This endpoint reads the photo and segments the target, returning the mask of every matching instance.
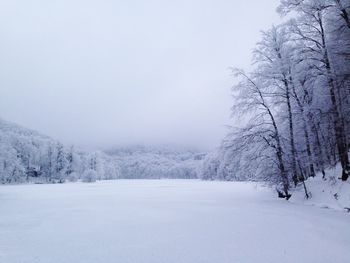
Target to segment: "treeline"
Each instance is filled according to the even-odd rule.
[[[72,147],[66,147],[61,143],[39,133],[0,119],[0,184],[23,183],[27,182],[44,183],[62,183],[68,181],[75,181],[79,180],[87,182],[92,182],[98,180],[123,179],[149,179],[172,178],[190,179],[198,177],[198,167],[204,155],[182,149],[180,152],[173,149],[150,148],[144,147],[132,147],[115,149],[106,153],[98,151],[96,152],[89,152],[79,151]]]
[[[317,172],[325,174],[325,169],[341,162],[342,172],[338,177],[344,181],[348,179],[350,171],[348,151],[350,140],[349,126],[350,118],[350,0],[282,0],[277,12],[290,20],[262,32],[262,37],[253,52],[253,70],[248,73],[240,69],[232,69],[237,79],[237,85],[233,86],[234,104],[231,114],[237,123],[245,123],[240,128],[232,127],[219,148],[205,159],[200,176],[205,179],[238,180],[249,180],[266,181],[279,185],[280,195],[288,197],[291,185],[303,184],[308,177],[315,176]]]
[[[23,128],[12,123],[0,120],[0,183],[4,184],[29,182],[44,183],[62,183],[66,181],[74,181],[79,180],[91,182],[92,181],[106,179],[114,179],[118,177],[120,173],[119,166],[110,161],[110,157],[100,152],[95,152],[89,153],[75,150],[74,147],[66,147],[59,142],[31,130]]]
[[[205,154],[200,153],[181,148],[177,149],[173,147],[157,147],[135,146],[130,146],[130,147],[115,149],[107,152],[119,163],[121,174],[121,178],[132,179],[157,179],[164,178],[175,179],[173,178],[182,179],[191,179],[198,178],[198,170],[205,155]]]

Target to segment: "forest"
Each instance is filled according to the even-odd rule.
[[[80,180],[87,182],[93,182],[97,180],[126,179],[149,179],[172,178],[190,179],[197,178],[199,164],[204,157],[204,154],[193,150],[181,149],[174,149],[171,147],[156,147],[134,146],[116,148],[106,151],[85,151],[77,149],[73,146],[67,146],[58,141],[34,131],[0,119],[0,183],[5,184],[28,183],[56,183],[73,182]]]
[[[294,185],[304,184],[305,180],[319,173],[325,178],[325,168],[334,167],[339,161],[343,170],[337,177],[343,181],[348,180],[350,170],[348,153],[350,140],[350,30],[349,1],[331,0],[282,0],[278,11],[285,21],[262,32],[261,39],[257,44],[253,52],[253,69],[249,72],[235,68],[231,69],[238,82],[232,89],[234,103],[232,109],[233,122],[244,125],[233,125],[217,150],[209,154],[204,161],[201,177],[205,179],[265,181],[277,186],[280,196],[290,197],[289,190]],[[308,192],[305,187],[305,194],[308,198]]]

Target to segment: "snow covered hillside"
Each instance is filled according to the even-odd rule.
[[[78,183],[33,185],[0,185],[0,262],[13,263],[35,263],[39,262],[52,263],[93,263],[97,262],[112,263],[118,262],[129,263],[230,263],[234,262],[255,263],[293,263],[297,262],[320,263],[344,263],[349,261],[350,255],[349,245],[350,241],[349,214],[331,210],[297,204],[276,199],[269,189],[258,187],[252,183],[234,182],[213,182],[193,180],[120,180],[116,181],[105,181],[89,184]]]
[[[205,154],[200,152],[179,147],[163,146],[154,147],[148,146],[129,146],[131,147],[117,148],[105,152],[109,155],[113,157],[115,162],[120,166],[120,178],[129,179],[149,179],[170,178],[191,179],[198,178],[198,169],[202,164]]]
[[[162,178],[180,178],[184,179],[197,178],[197,168],[200,164],[205,155],[197,152],[183,149],[179,150],[170,148],[131,147],[120,149],[116,149],[106,152],[99,151],[89,152],[78,150],[71,146],[64,145],[58,141],[51,138],[40,133],[0,119],[0,184],[23,183],[27,182],[46,183],[62,183],[66,181],[73,181],[80,180],[88,182],[98,180],[104,180],[126,178],[151,178],[155,179]]]
[[[338,179],[342,169],[340,163],[336,167],[327,169],[325,172],[324,178],[322,178],[322,174],[317,174],[317,176],[313,178],[310,178],[305,182],[310,198],[308,199],[305,198],[305,192],[302,186],[297,187],[293,192],[292,196],[291,201],[292,202],[332,209],[343,211],[350,212],[350,182],[348,181],[343,182]]]
[[[75,181],[79,179],[93,181],[97,179],[114,179],[118,177],[119,173],[119,167],[112,160],[109,156],[100,152],[91,152],[77,151],[73,146],[67,147],[58,141],[34,131],[4,120],[0,119],[0,183],[4,184],[15,183],[33,182],[40,183],[61,183],[67,180],[71,181]]]

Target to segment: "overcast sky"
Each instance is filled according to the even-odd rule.
[[[230,88],[234,80],[227,69],[231,66],[249,68],[252,48],[259,39],[260,31],[279,21],[275,10],[279,0],[178,0],[174,1],[158,0],[15,0],[0,0],[0,117],[39,131],[69,144],[93,148],[132,144],[174,144],[209,147],[214,147],[225,133],[225,125],[231,124],[229,119],[231,103]]]

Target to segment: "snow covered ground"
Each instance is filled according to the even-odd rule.
[[[327,169],[325,179],[326,180],[322,179],[322,174],[319,173],[315,178],[310,178],[305,182],[307,189],[311,194],[311,199],[305,199],[305,192],[302,186],[300,186],[293,191],[291,200],[290,201],[294,203],[299,203],[307,205],[317,206],[322,208],[326,208],[333,209],[341,211],[350,211],[350,181],[343,182],[337,178],[341,176],[342,170],[339,163],[336,167]]]
[[[92,262],[151,263],[266,263],[294,263],[298,262],[317,263],[349,263],[350,253],[350,217],[347,213],[279,200],[268,190],[249,183],[225,182],[209,182],[193,180],[120,180],[99,182],[91,184],[76,183],[49,185],[14,185],[0,186],[0,262],[13,263],[41,262],[46,263],[88,263]]]

